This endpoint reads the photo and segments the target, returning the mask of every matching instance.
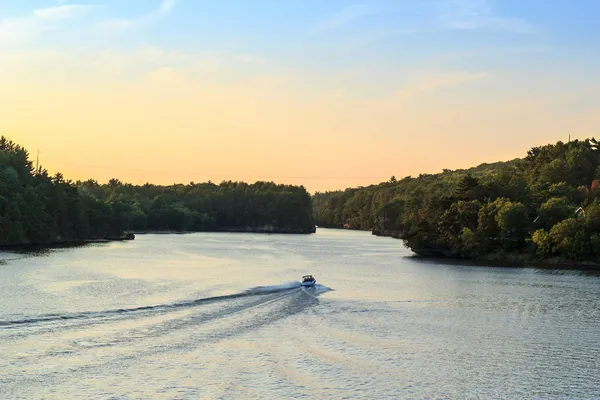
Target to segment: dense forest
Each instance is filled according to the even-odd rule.
[[[259,231],[285,233],[314,233],[315,227],[313,222],[311,197],[304,187],[278,184],[270,182],[258,182],[251,184],[240,182],[224,181],[217,185],[211,182],[182,184],[167,186],[160,186],[149,184],[138,186],[123,183],[113,178],[105,185],[92,180],[77,183],[80,192],[110,205],[114,212],[114,216],[119,226],[127,230],[139,231],[150,230],[201,231]]]
[[[89,240],[132,238],[124,232],[151,230],[202,231],[253,231],[303,233],[314,233],[311,198],[304,187],[261,182],[250,184],[229,181],[218,184],[209,183],[166,186],[147,185],[137,186],[122,183],[115,178],[106,184],[100,184],[92,180],[81,182],[73,182],[64,178],[60,173],[50,176],[46,170],[32,164],[27,150],[4,137],[0,137],[0,246],[30,244],[53,244],[67,242],[81,242]]]
[[[313,201],[316,222],[319,226],[371,230],[378,235],[392,236],[403,240],[406,245],[419,255],[493,260],[564,262],[600,262],[600,150],[598,142],[594,138],[581,141],[560,142],[530,149],[524,158],[496,164],[485,164],[468,170],[452,171],[397,180],[393,177],[387,182],[367,187],[315,194]]]

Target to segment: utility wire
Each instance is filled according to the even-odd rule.
[[[210,173],[206,172],[186,171],[186,175],[204,176],[208,177],[234,175],[239,178],[244,178],[279,179],[313,179],[328,180],[351,179],[389,179],[389,176],[307,176],[291,176],[269,175],[264,175],[258,174],[254,175],[242,174],[234,174],[230,172],[226,173],[212,172]],[[82,167],[87,167],[105,169],[125,170],[155,173],[172,173],[172,171],[161,169],[152,169],[131,167],[121,168],[123,167],[102,165],[88,164],[69,162],[62,162],[60,163]]]

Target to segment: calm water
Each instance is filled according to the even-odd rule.
[[[0,372],[0,399],[197,399],[286,398],[347,399],[600,399],[600,277],[576,272],[446,265],[414,260],[398,241],[359,232],[319,230],[314,236],[292,236],[237,234],[141,235],[133,242],[104,244],[32,255],[0,254]],[[305,273],[313,273],[319,284],[315,289],[300,289],[298,280]]]

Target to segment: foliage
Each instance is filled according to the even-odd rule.
[[[25,149],[4,137],[0,137],[0,246],[26,244],[47,244],[119,237],[127,230],[161,229],[202,231],[226,229],[235,230],[247,230],[270,225],[272,231],[309,233],[314,231],[311,197],[303,187],[261,182],[253,184],[227,181],[217,185],[210,183],[164,186],[149,185],[135,186],[113,179],[104,185],[95,181],[75,182],[66,179],[59,173],[51,177],[45,169],[33,166]]]
[[[313,198],[315,218],[318,225],[328,227],[348,227],[352,229],[372,229],[376,234],[389,235],[403,239],[406,245],[419,254],[469,258],[489,257],[495,254],[518,254],[540,259],[556,258],[573,261],[600,261],[600,152],[598,143],[594,138],[535,147],[529,150],[525,158],[494,164],[484,164],[471,169],[454,171],[446,170],[442,173],[387,181],[378,185],[336,192],[318,193]]]
[[[39,168],[35,169],[26,150],[4,137],[0,137],[0,245],[41,244],[71,241],[80,241],[111,236],[119,236],[124,232],[114,221],[113,210],[106,204],[80,192],[74,183],[64,179],[60,173],[50,177],[45,169]]]
[[[114,179],[103,185],[93,180],[77,183],[82,191],[110,205],[120,226],[127,230],[167,230],[190,231],[242,230],[271,226],[274,231],[307,233],[314,232],[311,197],[304,187],[278,184],[270,182],[258,182],[251,184],[240,182],[224,181],[217,185],[211,182],[203,183],[178,184],[169,186],[160,186],[147,184],[138,187]]]

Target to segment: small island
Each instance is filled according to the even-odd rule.
[[[530,149],[525,158],[490,164],[484,164],[467,170],[447,171],[437,174],[427,174],[398,180],[394,177],[378,185],[335,192],[317,193],[313,199],[316,222],[318,226],[353,229],[370,230],[376,235],[402,239],[407,247],[419,256],[527,263],[586,265],[598,265],[600,257],[600,147],[595,138],[551,144]]]
[[[311,196],[304,187],[263,182],[251,184],[233,181],[180,184],[165,186],[148,184],[137,186],[112,179],[107,183],[101,184],[94,180],[72,182],[59,173],[50,176],[47,170],[32,163],[27,150],[5,137],[0,137],[0,246],[57,245],[135,239],[135,233],[168,231],[173,232],[252,232],[309,234],[316,232],[313,222]]]

